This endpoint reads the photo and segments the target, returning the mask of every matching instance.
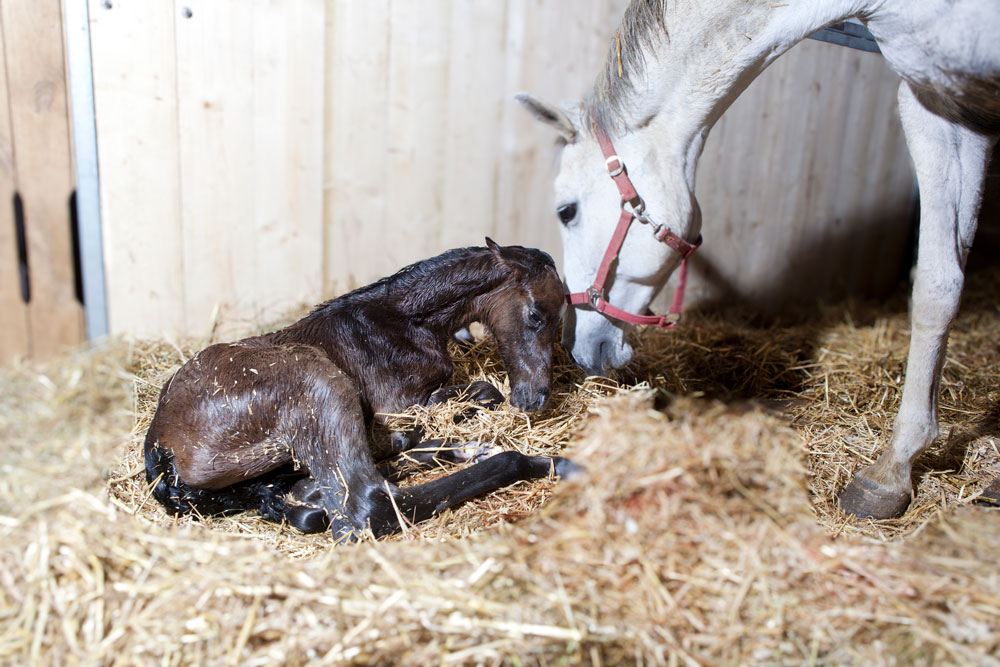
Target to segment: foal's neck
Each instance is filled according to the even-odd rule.
[[[384,310],[392,312],[395,320],[385,324],[399,327],[420,326],[443,338],[447,338],[458,329],[479,317],[482,298],[504,283],[508,276],[504,267],[488,248],[465,248],[450,251],[436,257],[407,267],[396,274],[337,299],[349,308],[370,308],[373,312]]]

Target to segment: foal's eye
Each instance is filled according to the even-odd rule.
[[[577,209],[577,204],[568,204],[557,208],[557,214],[560,220],[564,225],[569,223],[576,217]]]
[[[534,309],[529,309],[527,315],[527,319],[530,326],[535,327],[539,327],[544,323],[544,319],[540,312]]]

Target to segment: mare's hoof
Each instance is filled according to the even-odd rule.
[[[581,475],[586,472],[586,468],[564,457],[553,457],[554,465],[554,474],[564,480],[569,480]]]
[[[911,494],[907,492],[900,492],[883,487],[868,479],[859,472],[841,492],[837,497],[842,511],[860,518],[887,519],[900,517],[910,504]]]

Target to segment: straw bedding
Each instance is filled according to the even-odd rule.
[[[0,372],[0,436],[5,456],[0,466],[0,664],[500,664],[936,664],[1000,664],[1000,513],[973,503],[1000,470],[998,271],[971,276],[942,380],[942,438],[918,465],[916,502],[902,519],[876,522],[849,520],[835,510],[834,492],[884,447],[898,403],[908,339],[906,300],[836,307],[805,323],[762,325],[741,314],[694,314],[675,332],[642,332],[636,360],[618,381],[581,378],[561,356],[549,411],[529,417],[505,408],[453,425],[454,404],[393,417],[396,426],[422,422],[434,436],[460,441],[485,440],[529,453],[566,453],[589,469],[579,481],[521,483],[381,541],[332,548],[329,536],[305,536],[247,515],[220,519],[170,519],[149,496],[141,469],[141,443],[161,382],[206,341],[115,343],[97,351],[75,351],[47,364],[27,364]],[[507,390],[492,342],[486,338],[469,347],[455,347],[459,380],[485,378]]]

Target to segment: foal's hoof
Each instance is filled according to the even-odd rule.
[[[492,410],[496,408],[504,402],[504,396],[495,386],[488,382],[484,381],[475,381],[469,385],[464,394],[469,400],[484,408]]]
[[[861,474],[856,474],[849,484],[842,490],[838,497],[838,501],[843,511],[860,518],[886,519],[899,517],[904,513],[911,501],[911,494],[907,492],[900,492],[885,488],[868,479]]]
[[[352,544],[360,541],[360,537],[353,527],[347,522],[339,518],[335,518],[330,525],[330,530],[334,539],[337,544]]]
[[[564,457],[553,457],[554,474],[564,480],[569,480],[577,477],[586,472],[586,468]]]
[[[304,533],[310,534],[326,531],[330,526],[330,519],[326,512],[321,508],[305,505],[294,505],[289,506],[285,514],[285,518],[289,525]]]
[[[998,477],[990,484],[974,502],[977,504],[995,507],[1000,507],[1000,477]]]
[[[503,449],[495,444],[473,441],[469,442],[445,445],[436,453],[434,458],[452,463],[479,463],[503,451]]]

